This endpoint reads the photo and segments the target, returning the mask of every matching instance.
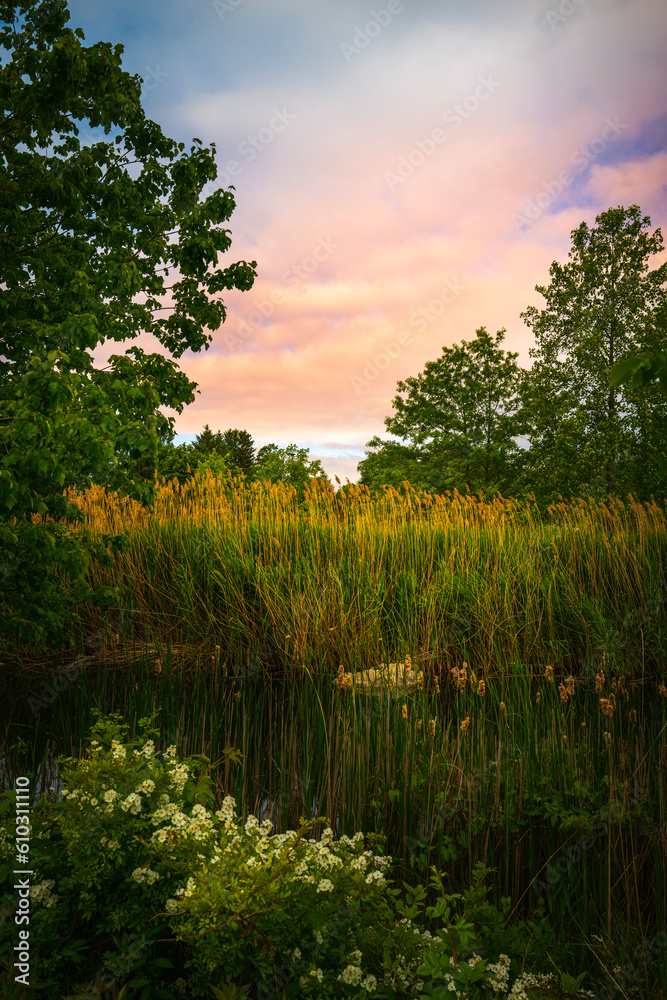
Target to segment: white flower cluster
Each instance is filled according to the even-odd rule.
[[[333,852],[338,844],[333,844],[333,830],[328,826],[322,833],[320,841],[302,840],[307,855],[294,863],[290,881],[300,881],[315,885],[317,893],[333,892],[334,886],[330,879],[323,876],[323,870],[342,867],[344,860]],[[285,843],[298,837],[297,831],[288,830],[283,834],[269,836],[272,829],[272,821],[266,820],[260,824],[256,816],[251,814],[247,817],[244,827],[245,834],[253,839],[254,857],[249,857],[245,863],[247,868],[261,867],[271,863]],[[229,838],[224,837],[224,831],[235,829],[235,799],[228,794],[215,816],[224,826],[222,843],[216,846],[207,867],[213,868],[220,863],[223,856],[231,852],[243,839],[237,831]],[[374,858],[371,851],[351,861],[351,867],[364,870],[372,859],[381,869],[392,862],[390,857]],[[160,808],[153,814],[152,820],[155,824],[176,810],[175,804],[161,804],[166,797],[162,795]],[[340,838],[339,844],[354,847],[364,840],[364,834],[359,832],[351,838],[344,835]],[[385,885],[385,879],[381,872],[375,871],[365,879],[368,884]],[[166,905],[169,913],[178,913],[180,909],[176,900],[169,900]],[[153,840],[166,841],[168,827],[153,834]],[[192,811],[193,817],[192,824],[197,810],[201,811],[203,824],[212,825],[210,820],[205,819],[203,807],[195,806]],[[175,822],[172,817],[172,826],[182,826],[182,823]],[[321,942],[321,934],[317,931],[316,938]]]
[[[136,791],[137,793],[150,794],[155,790],[155,783],[151,779],[147,779],[139,785],[137,786]]]
[[[551,977],[547,975],[533,975],[525,972],[517,978],[510,991],[508,991],[510,960],[507,955],[501,954],[497,964],[488,963],[487,969],[495,974],[495,978],[490,981],[491,987],[495,990],[507,995],[508,1000],[527,1000],[526,987],[537,987],[549,981]]]
[[[197,840],[204,840],[210,836],[214,824],[205,807],[200,804],[194,804],[189,818],[179,808],[176,802],[171,802],[166,794],[162,794],[159,801],[161,805],[150,815],[151,823],[156,826],[165,820],[169,821],[170,825],[154,832],[151,839],[164,844],[169,838],[170,833],[176,830],[181,831],[187,835],[192,836]]]
[[[148,884],[152,884],[160,878],[159,873],[153,871],[147,866],[137,868],[132,872],[132,876],[138,883],[148,882]]]
[[[194,878],[190,877],[185,887],[182,887],[176,890],[175,895],[178,897],[188,897],[193,894],[195,887],[195,882]],[[166,902],[166,911],[173,914],[180,912],[181,909],[176,899],[168,899]]]
[[[179,795],[182,792],[183,788],[189,777],[189,769],[187,765],[183,763],[181,763],[174,768],[171,772],[169,785],[176,788]]]
[[[122,810],[126,812],[130,810],[132,814],[138,814],[141,812],[142,804],[140,796],[136,793],[130,793],[125,800],[121,801],[120,806]]]
[[[374,975],[368,975],[364,980],[361,968],[357,965],[349,964],[337,978],[347,984],[356,986],[360,986],[370,992],[374,991],[377,986],[377,981]]]
[[[51,890],[55,884],[55,880],[45,880],[38,884],[29,888],[30,902],[41,902],[46,908],[52,908],[56,903],[58,898],[56,895],[52,895]]]
[[[99,840],[103,846],[106,844],[108,850],[112,851],[120,849],[120,842],[114,839],[108,839],[105,835]]]

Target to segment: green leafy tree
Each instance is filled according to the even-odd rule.
[[[658,351],[654,352],[648,351],[640,355],[632,355],[614,367],[610,373],[609,382],[610,389],[626,384],[633,388],[638,388],[650,384],[654,379],[659,379],[663,393],[667,393],[667,353]]]
[[[194,458],[191,444],[185,443],[178,445],[171,443],[159,446],[158,452],[156,476],[159,483],[164,479],[169,482],[176,478],[182,485],[191,477]],[[187,471],[190,466],[191,472]]]
[[[625,394],[633,403],[639,419],[638,439],[632,450],[634,465],[634,493],[638,499],[649,500],[652,495],[660,499],[667,499],[667,353],[655,348],[641,355],[628,357],[610,372],[610,387],[626,384]],[[659,345],[667,345],[667,303],[656,309],[652,342]]]
[[[639,355],[629,355],[613,367],[609,374],[609,385],[610,389],[625,385],[633,389],[642,389],[658,379],[661,393],[667,396],[667,338],[667,302],[663,301],[653,313],[652,348]]]
[[[294,487],[297,492],[297,502],[301,504],[304,500],[304,484],[311,478],[324,478],[330,482],[319,460],[308,462],[308,449],[299,449],[296,444],[289,444],[286,449],[281,449],[275,444],[271,443],[259,449],[255,466],[253,473],[255,481],[268,481],[272,483],[281,482]]]
[[[357,469],[361,473],[359,484],[367,486],[371,496],[382,496],[384,487],[392,487],[400,492],[403,481],[408,481],[415,490],[429,490],[433,488],[431,475],[425,464],[425,457],[421,449],[413,444],[406,445],[396,441],[383,441],[376,435],[366,443],[366,457],[358,464]]]
[[[514,475],[513,467],[520,451],[513,438],[526,430],[522,415],[515,406],[521,383],[521,373],[515,363],[519,353],[505,352],[500,346],[506,330],[499,330],[493,339],[482,326],[476,332],[476,339],[450,348],[444,347],[441,358],[426,364],[424,373],[397,384],[399,391],[409,393],[405,401],[399,395],[392,401],[397,415],[385,419],[385,425],[390,432],[411,443],[407,446],[392,442],[385,443],[383,452],[370,456],[358,465],[362,483],[376,489],[383,483],[396,486],[407,477],[413,487],[441,493],[456,488],[460,492],[483,493],[487,497],[510,490]],[[382,443],[375,437],[369,444],[375,448]]]
[[[119,343],[150,331],[174,357],[206,347],[226,315],[223,301],[209,297],[224,289],[248,290],[254,282],[256,263],[243,261],[209,271],[232,242],[228,230],[217,227],[229,219],[236,204],[231,191],[218,189],[200,204],[202,187],[217,176],[214,155],[195,138],[189,155],[144,115],[140,102],[142,80],[119,69],[123,47],[101,42],[85,48],[83,30],[65,28],[70,15],[64,3],[0,0],[0,43],[12,56],[0,69],[3,118],[0,135],[0,557],[4,586],[0,603],[2,644],[66,644],[64,624],[81,620],[75,607],[81,602],[108,607],[120,596],[110,590],[94,592],[86,580],[90,559],[109,560],[107,546],[123,547],[122,536],[95,542],[87,531],[70,532],[61,519],[82,520],[78,509],[66,501],[62,491],[82,478],[88,486],[90,468],[110,466],[108,485],[147,503],[154,496],[155,482],[132,482],[124,463],[146,458],[156,467],[159,440],[174,423],[158,411],[161,404],[182,412],[196,389],[172,359],[131,346],[124,354],[110,355],[108,368],[95,369],[91,352],[108,339]],[[101,141],[81,147],[76,122],[88,119],[91,127],[120,128],[113,143]],[[181,277],[170,286],[175,304],[168,318],[155,319],[152,313],[165,308],[155,296],[165,292],[164,279],[174,269]],[[143,165],[136,181],[126,172],[130,159]],[[70,596],[65,596],[55,568],[69,580]],[[54,131],[62,142],[47,153]],[[149,296],[143,304],[133,301],[139,292]]]
[[[660,230],[649,236],[650,218],[641,216],[639,207],[609,209],[596,218],[597,226],[591,229],[584,223],[571,233],[573,243],[568,264],[552,263],[550,287],[535,286],[547,301],[541,312],[531,305],[521,316],[533,330],[538,345],[528,353],[536,360],[524,383],[523,399],[530,416],[530,464],[526,469],[526,481],[549,493],[574,496],[588,492],[595,496],[626,493],[636,482],[635,447],[638,433],[646,432],[651,413],[639,405],[636,393],[620,392],[610,381],[610,373],[629,351],[646,350],[666,345],[657,317],[664,306],[667,263],[649,272],[648,259],[663,249]]]

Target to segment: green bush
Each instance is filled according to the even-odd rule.
[[[300,830],[270,836],[272,824],[249,815],[243,828],[236,819],[231,795],[214,814],[209,777],[193,777],[209,764],[205,757],[177,758],[175,745],[157,754],[149,719],[139,720],[140,735],[130,742],[121,740],[124,726],[117,715],[98,719],[83,759],[61,758],[64,800],[54,803],[42,798],[32,812],[30,835],[30,898],[31,970],[51,998],[64,989],[120,990],[123,999],[188,996],[236,997],[236,987],[256,988],[256,996],[331,998],[412,996],[449,998],[454,990],[469,998],[491,996],[504,977],[511,961],[504,954],[496,967],[474,953],[475,928],[462,917],[450,922],[450,904],[459,897],[445,895],[436,868],[433,883],[442,893],[435,906],[425,907],[425,889],[405,886],[405,903],[386,876],[392,859],[364,848],[362,833],[335,841],[329,826],[318,841],[306,838],[324,818],[300,823]],[[15,791],[0,796],[0,876],[7,887],[12,884]],[[12,958],[17,929],[10,918],[0,928],[0,952],[13,986]],[[425,913],[438,933],[420,929],[414,918]],[[3,912],[7,917],[14,909],[11,896],[5,896]],[[368,835],[369,843],[381,845],[381,835]]]

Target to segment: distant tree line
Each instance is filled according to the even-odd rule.
[[[242,477],[249,484],[262,480],[274,483],[281,482],[294,486],[300,504],[304,499],[304,485],[310,478],[327,477],[319,461],[307,461],[308,450],[291,445],[283,449],[272,443],[260,448],[255,456],[254,442],[248,431],[235,429],[213,432],[207,423],[193,443],[173,444],[174,430],[169,427],[164,438],[159,438],[156,467],[148,460],[119,460],[130,479],[150,480],[156,475],[159,482],[177,480],[182,484],[199,472],[209,469],[214,475],[229,474],[234,477]],[[94,469],[90,479],[102,485],[111,465]]]

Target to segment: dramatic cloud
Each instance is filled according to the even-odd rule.
[[[230,222],[234,242],[228,259],[257,259],[259,277],[252,291],[227,295],[229,314],[207,353],[183,355],[179,364],[202,392],[176,421],[178,440],[192,439],[207,422],[213,429],[246,428],[258,446],[271,442],[308,448],[329,474],[356,481],[366,441],[384,431],[398,381],[417,374],[446,347],[473,338],[476,327],[507,328],[504,350],[519,351],[519,363],[528,369],[532,335],[518,315],[529,303],[542,304],[533,286],[547,283],[550,263],[567,258],[571,230],[612,206],[638,203],[655,227],[665,223],[665,17],[654,0],[580,0],[449,3],[382,0],[377,4],[257,0],[114,2],[70,0],[71,27],[82,25],[88,45],[100,40],[124,43],[123,68],[144,78],[143,109],[173,139],[216,144],[219,177],[204,193],[234,183],[238,207]]]

